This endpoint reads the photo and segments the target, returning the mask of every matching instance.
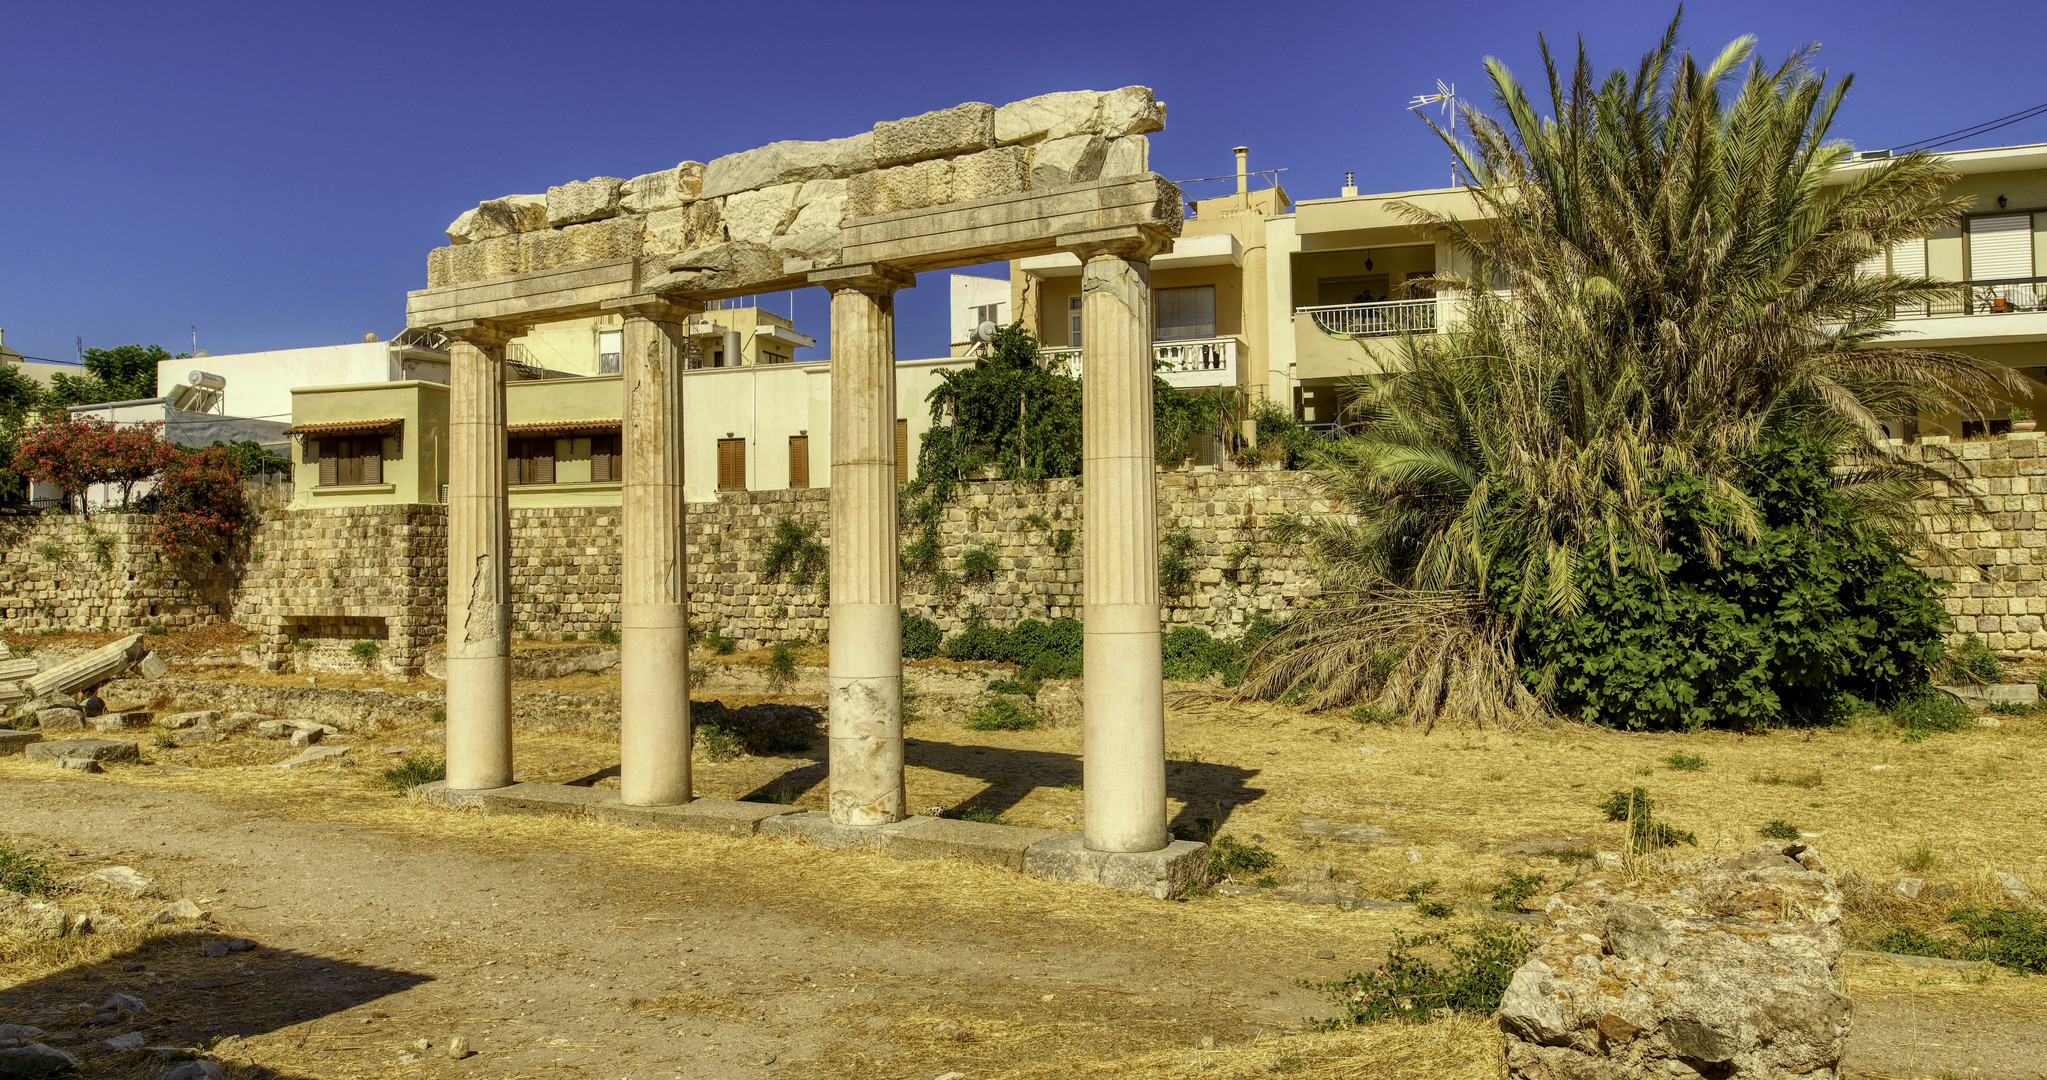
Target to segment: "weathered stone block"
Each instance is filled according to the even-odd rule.
[[[1099,103],[1102,95],[1095,91],[1068,91],[1042,95],[998,107],[995,112],[994,136],[998,145],[1057,140],[1097,132]]]
[[[673,168],[634,177],[622,184],[620,206],[627,213],[646,214],[678,207],[699,197],[702,189],[705,166],[701,162],[683,161]]]
[[[0,757],[23,753],[26,747],[41,740],[41,735],[35,732],[0,729]]]
[[[614,217],[620,210],[623,180],[612,177],[596,177],[588,180],[550,186],[546,198],[546,216],[549,227],[557,227]]]
[[[732,194],[724,200],[723,219],[730,240],[742,243],[767,244],[788,228],[798,213],[798,197],[804,185],[800,183],[786,183]]]
[[[896,836],[920,823],[935,820],[928,817],[914,816],[895,823],[873,826],[846,826],[833,823],[829,814],[821,811],[811,811],[767,818],[759,823],[759,834],[801,839],[832,849],[882,849],[888,846]]]
[[[53,761],[64,758],[80,758],[101,761],[134,761],[140,759],[138,743],[95,739],[73,739],[30,743],[23,750],[28,760]]]
[[[568,785],[516,783],[507,787],[478,792],[476,804],[488,815],[555,815],[588,816],[597,807],[618,800],[616,791]]]
[[[758,834],[761,823],[769,819],[802,812],[795,806],[705,798],[698,798],[687,804],[675,806],[628,806],[613,800],[594,807],[593,815],[602,821],[638,827],[706,833],[735,837],[750,837]]]
[[[640,239],[645,219],[638,217],[623,217],[569,227],[561,231],[567,243],[567,264],[599,262],[638,257],[640,253]]]
[[[1155,99],[1153,92],[1149,87],[1133,85],[1103,94],[1099,107],[1098,132],[1111,138],[1162,131],[1165,127],[1166,106]]]
[[[903,119],[876,123],[873,130],[873,149],[875,165],[883,167],[966,153],[995,146],[995,108],[988,104],[972,102]]]
[[[1031,170],[1031,184],[1033,188],[1051,187],[1097,180],[1100,176],[1109,143],[1098,135],[1086,134],[1044,142],[1035,149]]]
[[[860,174],[850,179],[846,214],[856,218],[939,205],[953,201],[953,161],[940,159]]]
[[[548,227],[546,196],[540,195],[511,195],[484,202],[459,216],[445,231],[452,243],[459,245],[503,237]]]
[[[1099,176],[1104,179],[1140,176],[1150,172],[1148,155],[1149,149],[1148,137],[1141,135],[1129,135],[1109,141]]]
[[[660,211],[647,215],[644,220],[643,253],[649,256],[678,254],[723,242],[722,220],[723,200],[705,199],[675,209]]]
[[[784,141],[714,159],[704,167],[701,197],[710,198],[781,183],[806,180],[847,177],[874,168],[873,137],[869,132],[850,137],[823,141]]]
[[[1034,876],[1131,891],[1161,899],[1177,898],[1202,880],[1207,863],[1208,845],[1179,839],[1159,851],[1134,853],[1097,852],[1088,849],[1079,833],[1061,833],[1032,846],[1025,854],[1023,869]]]
[[[977,822],[937,818],[924,818],[890,839],[885,849],[893,857],[909,859],[957,857],[973,862],[1023,869],[1025,852],[1033,846],[1058,836],[1056,831]]]
[[[955,202],[1000,196],[1024,191],[1031,187],[1027,153],[1020,147],[1002,147],[953,159],[952,197]]]

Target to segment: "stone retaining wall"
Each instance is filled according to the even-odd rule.
[[[2023,432],[1995,438],[1956,443],[1933,437],[1901,448],[1907,461],[1919,462],[1950,479],[1933,484],[1932,498],[1920,502],[1919,511],[1940,552],[1929,553],[1923,565],[1929,576],[1954,583],[1943,602],[1955,621],[1957,638],[1972,632],[1981,634],[1988,645],[2006,658],[2047,658],[2047,588],[2042,579],[2047,560],[2047,517],[2041,508],[2047,494],[2047,443],[2040,432]]]
[[[173,563],[160,557],[150,537],[152,519],[146,515],[109,513],[90,516],[46,514],[34,517],[0,517],[0,627],[11,632],[140,631],[155,627],[177,630],[220,622],[230,597],[234,569],[206,561]]]

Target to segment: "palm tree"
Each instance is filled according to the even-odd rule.
[[[1887,464],[1881,418],[1924,410],[1965,411],[2020,384],[2008,370],[1973,357],[1885,345],[1892,309],[1944,296],[1953,286],[1857,269],[1895,244],[1953,222],[1962,205],[1942,195],[1954,176],[1937,159],[1914,153],[1847,170],[1850,148],[1828,134],[1850,79],[1829,82],[1804,49],[1773,69],[1754,60],[1754,39],[1742,37],[1704,64],[1678,49],[1677,20],[1636,69],[1596,79],[1582,47],[1567,73],[1542,43],[1550,116],[1541,116],[1505,65],[1486,61],[1501,120],[1466,107],[1468,142],[1444,132],[1483,216],[1474,222],[1408,205],[1404,212],[1447,242],[1455,263],[1421,285],[1467,296],[1464,324],[1449,334],[1404,340],[1404,369],[1354,386],[1363,434],[1324,449],[1312,467],[1322,487],[1356,516],[1295,523],[1302,537],[1350,596],[1277,641],[1253,692],[1274,693],[1313,684],[1315,704],[1334,705],[1363,683],[1343,675],[1359,657],[1384,655],[1385,607],[1444,597],[1439,648],[1407,651],[1381,685],[1412,719],[1529,711],[1516,694],[1474,701],[1511,684],[1513,629],[1534,609],[1576,613],[1587,560],[1656,577],[1667,524],[1655,481],[1674,472],[1698,477],[1729,536],[1699,535],[1703,548],[1754,537],[1758,515],[1739,484],[1744,459],[1770,431],[1817,432],[1867,463],[1852,479],[1883,520],[1904,520],[1914,488]],[[1510,603],[1498,604],[1502,575],[1515,582]]]

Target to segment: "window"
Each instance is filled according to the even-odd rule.
[[[895,473],[898,484],[907,483],[910,477],[909,439],[906,419],[899,418],[895,422]]]
[[[746,440],[742,438],[726,438],[718,440],[718,478],[717,491],[746,491]]]
[[[551,437],[513,439],[508,442],[507,485],[552,484],[556,482],[556,440]]]
[[[622,480],[622,464],[619,459],[621,435],[594,435],[591,439],[591,482],[616,482]]]
[[[1208,285],[1154,290],[1155,339],[1162,340],[1206,338],[1215,336],[1215,287]]]
[[[1002,310],[1005,304],[997,303],[975,306],[974,326],[978,327],[982,323],[992,323],[999,326],[1003,325]]]
[[[614,330],[598,332],[598,370],[600,374],[616,374],[622,371],[622,331]]]
[[[323,487],[382,484],[384,439],[380,434],[360,437],[317,439],[310,448],[319,465],[318,486]]]
[[[1077,295],[1069,298],[1069,347],[1078,348],[1082,347],[1082,322],[1083,296]]]
[[[789,487],[793,489],[804,489],[809,488],[808,435],[790,436],[788,442],[789,466]]]

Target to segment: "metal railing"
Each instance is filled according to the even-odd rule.
[[[1233,335],[1208,338],[1156,341],[1153,347],[1156,372],[1170,384],[1187,387],[1236,385],[1237,340]],[[1038,356],[1048,369],[1073,378],[1082,377],[1082,348],[1041,348]]]
[[[1968,315],[2003,314],[2047,311],[2047,276],[1959,282],[1955,284],[1953,298],[1897,309],[1893,316],[1902,319]]]
[[[1320,329],[1331,335],[1347,337],[1389,336],[1404,333],[1434,333],[1438,328],[1438,301],[1435,298],[1299,307],[1295,313],[1309,315]]]

